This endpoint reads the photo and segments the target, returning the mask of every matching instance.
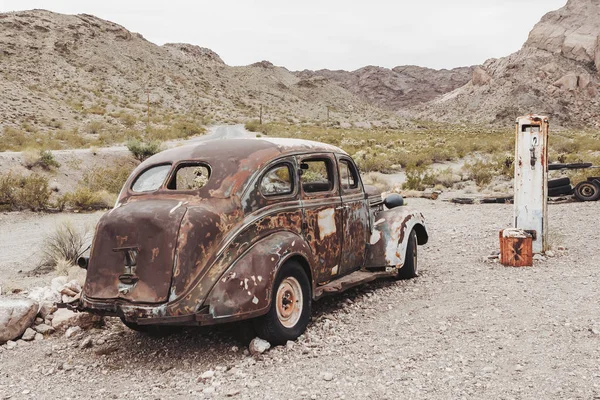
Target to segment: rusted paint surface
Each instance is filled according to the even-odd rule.
[[[208,324],[258,316],[269,310],[276,273],[285,261],[294,256],[304,266],[311,281],[312,298],[332,290],[332,284],[349,273],[365,267],[400,264],[406,247],[405,231],[423,222],[422,215],[399,209],[384,211],[378,190],[369,189],[366,193],[362,185],[344,192],[340,186],[337,170],[338,157],[350,158],[336,147],[308,141],[277,139],[234,139],[200,143],[165,151],[148,159],[134,171],[122,190],[114,209],[107,213],[98,224],[88,266],[88,272],[80,307],[93,312],[115,315],[136,323]],[[304,193],[299,165],[306,157],[330,160],[335,170],[330,191]],[[180,166],[199,162],[209,167],[210,177],[204,186],[194,190],[171,190],[175,172]],[[292,190],[270,197],[261,192],[261,180],[269,169],[280,164],[290,166]],[[136,193],[131,188],[140,174],[156,165],[170,165],[170,171],[159,189],[151,192]],[[357,279],[356,275],[338,283],[342,289],[372,278]],[[372,277],[389,275],[388,271]]]
[[[418,232],[417,236],[419,240],[419,244],[424,244],[427,240],[427,235],[424,218],[422,214],[408,207],[400,207],[390,210],[386,210],[375,214],[375,220],[370,239],[370,245],[367,254],[367,268],[393,266],[399,268],[403,266],[410,232],[414,229],[424,231],[424,236]]]

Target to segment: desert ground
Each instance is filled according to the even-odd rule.
[[[79,333],[69,339],[58,334],[9,349],[0,345],[0,398],[121,398],[125,399],[180,398],[369,399],[424,398],[431,399],[466,398],[489,399],[590,399],[600,397],[600,307],[597,296],[599,260],[596,234],[597,203],[553,204],[548,208],[552,255],[527,268],[508,268],[487,257],[498,249],[498,230],[511,226],[513,206],[500,204],[458,205],[438,200],[410,199],[408,205],[423,211],[431,234],[429,244],[419,248],[419,278],[406,281],[380,281],[316,302],[309,330],[294,343],[270,349],[261,355],[251,356],[246,349],[251,334],[246,323],[202,328],[189,328],[166,337],[152,338],[130,330],[114,319],[107,319],[104,326]],[[41,245],[44,230],[64,214],[46,214],[10,213],[0,216],[1,273],[19,279],[27,269],[27,262]],[[79,223],[95,223],[102,213],[70,215]],[[27,251],[14,245],[27,242]]]

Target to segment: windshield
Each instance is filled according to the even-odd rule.
[[[149,168],[137,177],[131,189],[135,192],[149,192],[154,191],[161,187],[171,167],[170,163]]]

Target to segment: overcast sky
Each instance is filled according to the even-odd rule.
[[[435,68],[449,68],[483,63],[488,58],[505,56],[519,49],[527,38],[528,33],[545,13],[563,6],[567,0],[302,0],[298,1],[272,0],[199,0],[195,1],[123,0],[84,1],[80,0],[0,0],[1,12],[39,8],[69,14],[88,13],[117,23],[132,31],[140,33],[148,40],[159,45],[170,42],[185,42],[209,48],[217,52],[228,65],[246,65],[264,59],[292,70],[327,68],[353,70],[366,65],[389,67],[412,64]]]

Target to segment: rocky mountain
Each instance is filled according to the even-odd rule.
[[[4,126],[24,127],[28,129],[51,130],[72,128],[99,121],[107,127],[120,128],[124,122],[129,126],[144,126],[149,95],[152,122],[168,124],[175,115],[198,121],[227,121],[257,118],[262,104],[265,119],[324,120],[327,105],[333,110],[335,118],[342,121],[369,121],[390,119],[393,124],[399,119],[381,110],[336,84],[327,80],[297,77],[286,69],[263,62],[244,67],[229,67],[212,50],[186,44],[169,44],[158,46],[114,23],[89,15],[64,15],[41,10],[0,14],[0,129]]]
[[[416,108],[418,117],[456,122],[461,121],[488,123],[509,123],[516,116],[532,112],[549,115],[553,122],[565,126],[600,126],[600,100],[598,93],[600,82],[600,0],[569,0],[563,8],[546,14],[535,26],[521,50],[504,58],[488,60],[481,66],[475,68],[471,79],[466,85]]]
[[[463,67],[450,70],[438,70],[410,65],[412,66],[400,66],[390,69],[373,66],[368,66],[351,72],[342,70],[332,71],[327,69],[315,71],[304,70],[295,74],[303,78],[315,78],[322,77],[338,84],[342,87],[355,94],[382,108],[397,111],[401,111],[418,104],[424,103],[464,85],[471,79],[473,67]]]

